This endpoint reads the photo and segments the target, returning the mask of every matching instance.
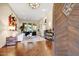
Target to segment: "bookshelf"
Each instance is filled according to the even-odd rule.
[[[53,40],[54,34],[52,30],[45,30],[44,34],[45,36],[44,35],[45,39],[52,41],[54,40],[54,38]]]

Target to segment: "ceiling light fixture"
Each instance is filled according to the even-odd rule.
[[[33,9],[35,9],[39,7],[41,5],[38,3],[29,3],[29,6]]]

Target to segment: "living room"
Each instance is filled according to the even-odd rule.
[[[45,3],[35,4],[32,6],[31,5],[33,4],[28,3],[24,4],[26,3],[18,3],[20,4],[16,3],[11,4],[13,3],[8,4],[6,3],[1,3],[0,6],[0,13],[1,11],[0,17],[1,21],[0,19],[0,35],[1,39],[0,40],[0,48],[4,48],[5,51],[5,48],[4,47],[8,46],[6,47],[16,46],[16,44],[19,46],[20,46],[22,42],[26,47],[27,45],[31,48],[34,46],[33,43],[36,44],[35,42],[40,41],[45,41],[47,40],[52,42],[53,41],[52,36],[53,30],[52,32],[53,27],[52,22],[53,24],[52,17],[52,10],[53,12],[52,7],[53,4],[49,3]],[[4,52],[1,52],[0,55],[8,55],[9,51],[7,54],[4,50]],[[21,52],[21,56],[22,55],[33,55],[32,52],[30,54],[24,53],[26,54],[22,54],[24,52]],[[47,41],[48,45],[48,46],[52,46],[50,42],[48,43]],[[25,42],[30,42],[30,45],[29,45]],[[48,54],[47,52],[47,55],[53,55],[50,53]],[[18,42],[19,42],[21,43],[16,43]],[[41,54],[36,54],[39,55]],[[11,55],[13,55],[12,53]],[[45,53],[44,54],[45,56]]]

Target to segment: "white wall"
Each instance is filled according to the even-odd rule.
[[[0,48],[6,44],[6,37],[10,36],[13,32],[8,31],[8,16],[12,13],[13,13],[9,7],[9,5],[7,4],[3,4],[5,3],[1,4],[0,2],[0,22],[2,26],[2,28],[0,32]],[[17,19],[17,18],[16,17],[16,19]]]
[[[52,16],[53,12],[52,14],[53,10],[49,12],[47,16],[47,20],[46,29],[52,29],[53,25],[52,22],[53,24],[53,14]]]
[[[40,24],[40,28],[41,36],[44,36],[44,30],[48,30],[53,28],[53,14],[52,16],[53,12],[52,14],[53,10],[51,10],[46,16],[46,18],[45,16],[42,20],[41,18]],[[45,25],[45,18],[46,20],[47,23]]]

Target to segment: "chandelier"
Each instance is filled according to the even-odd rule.
[[[35,9],[39,7],[41,5],[38,3],[29,3],[29,6],[33,9]]]

